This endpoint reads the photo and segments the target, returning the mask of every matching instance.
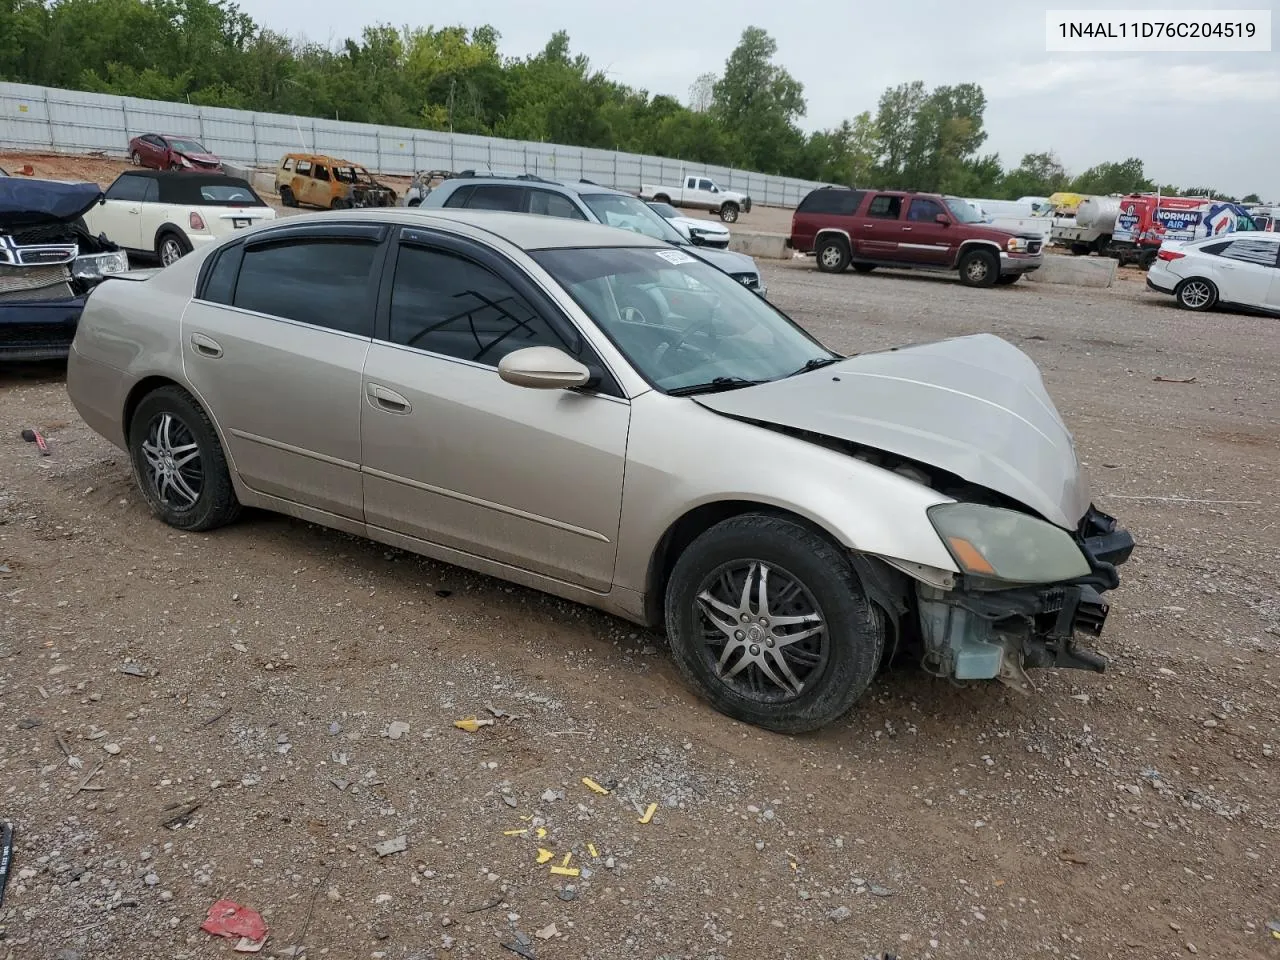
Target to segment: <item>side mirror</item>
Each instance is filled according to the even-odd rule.
[[[940,224],[944,225],[949,225],[951,222],[949,218],[944,214],[939,213],[935,217],[935,221]]]
[[[586,385],[591,379],[590,371],[586,366],[556,347],[536,346],[514,351],[501,359],[498,368],[500,378],[506,382],[518,386],[539,389],[569,389]]]

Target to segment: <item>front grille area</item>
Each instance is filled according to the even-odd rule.
[[[1028,245],[1028,252],[1032,254],[1040,253],[1042,246],[1042,242],[1038,240],[1030,241]]]
[[[756,289],[759,285],[759,276],[755,274],[739,273],[741,274],[730,274],[734,279],[750,289]]]
[[[22,302],[26,303],[63,300],[73,298],[75,294],[70,284],[65,281],[46,286],[32,289],[18,290],[7,292],[0,288],[0,304],[12,302]]]
[[[40,346],[61,347],[69,346],[74,338],[76,328],[74,324],[44,324],[26,323],[24,324],[4,324],[3,329],[3,341],[0,345],[0,355],[7,349],[27,348]]]
[[[64,265],[31,266],[15,267],[0,264],[0,296],[21,293],[25,294],[45,288],[69,285],[71,278],[70,270]]]

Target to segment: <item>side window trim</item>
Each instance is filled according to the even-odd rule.
[[[374,327],[374,340],[383,344],[493,371],[497,365],[475,362],[392,341],[390,337],[390,313],[394,275],[400,252],[407,245],[463,257],[490,271],[510,286],[533,307],[564,343],[566,351],[581,360],[601,378],[594,392],[618,399],[626,399],[619,380],[598,355],[587,338],[538,285],[495,251],[480,243],[454,235],[416,227],[401,227],[398,236],[392,236],[383,268]]]

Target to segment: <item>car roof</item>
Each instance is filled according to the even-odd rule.
[[[487,174],[456,176],[448,179],[435,189],[445,188],[456,189],[465,185],[480,184],[496,184],[549,189],[572,195],[605,195],[634,196],[627,192],[589,182],[572,182],[555,180],[529,175],[508,175]]]
[[[194,183],[204,182],[218,184],[230,183],[240,185],[248,185],[243,179],[216,172],[208,172],[166,171],[142,168],[124,170],[117,176],[117,180],[124,177],[134,177],[152,179],[163,182],[173,182]]]
[[[368,219],[380,222],[392,222],[412,227],[458,226],[500,238],[525,251],[565,248],[632,247],[669,247],[666,243],[635,232],[589,222],[549,216],[493,211],[478,211],[453,208],[386,207],[322,212],[306,215],[306,221]],[[285,227],[298,222],[297,218],[276,219],[268,229]]]

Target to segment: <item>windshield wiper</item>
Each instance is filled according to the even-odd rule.
[[[845,358],[840,356],[830,356],[810,359],[802,367],[792,373],[787,375],[789,377],[794,376],[833,364]]]
[[[759,384],[766,381],[748,379],[735,376],[720,376],[706,382],[684,385],[666,391],[668,395],[680,397],[704,393],[720,392]]]

